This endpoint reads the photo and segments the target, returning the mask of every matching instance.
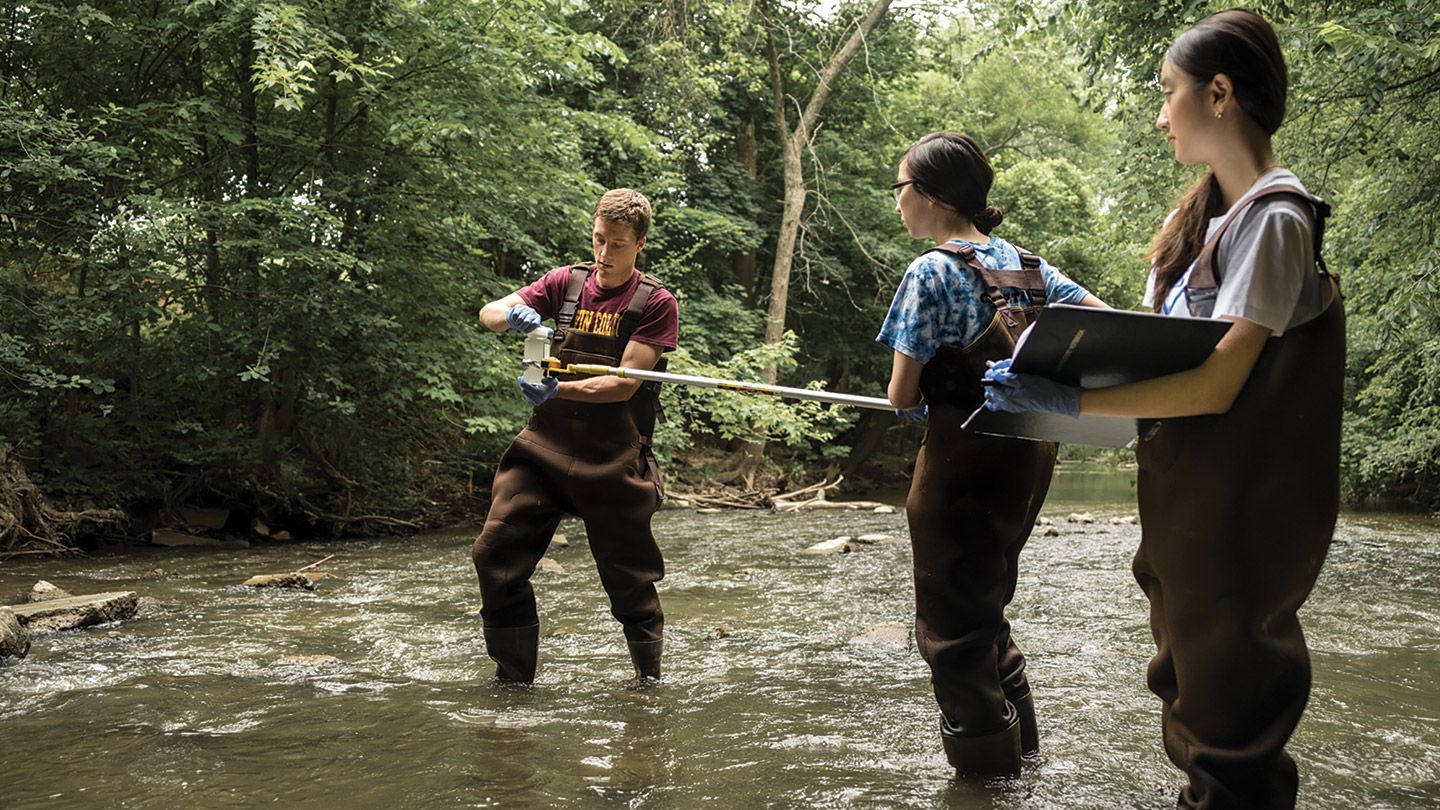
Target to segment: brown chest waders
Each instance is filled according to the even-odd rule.
[[[942,739],[950,763],[961,773],[980,776],[1018,774],[1021,754],[1039,750],[1033,705],[1023,655],[1013,639],[1004,611],[1015,593],[1019,558],[1048,490],[1056,455],[1056,444],[964,432],[961,424],[983,401],[982,379],[987,361],[1009,357],[1019,334],[1046,299],[1038,258],[1022,251],[1022,271],[990,271],[975,259],[972,247],[936,249],[957,255],[978,273],[997,314],[982,335],[963,349],[944,347],[923,367],[919,385],[929,405],[928,428],[916,462],[906,508],[913,548],[917,646],[932,672],[932,684],[942,715]],[[1000,288],[1017,287],[1028,290],[1032,308],[1010,307]]]
[[[1200,808],[1294,808],[1297,790],[1297,767],[1284,749],[1309,697],[1310,663],[1297,612],[1313,587],[1332,539],[1339,503],[1338,473],[1345,347],[1344,314],[1337,281],[1326,274],[1322,277],[1328,303],[1321,316],[1268,341],[1232,408],[1224,414],[1149,421],[1141,425],[1138,488],[1143,537],[1133,563],[1134,575],[1151,602],[1150,622],[1157,650],[1147,669],[1148,687],[1163,700],[1163,736],[1168,757],[1190,777],[1178,806]],[[1195,301],[1213,300],[1215,233],[1190,276]],[[1325,203],[1313,200],[1317,215],[1315,254],[1318,259]],[[1297,189],[1274,189],[1267,193],[1291,193],[1312,200]]]
[[[552,399],[535,408],[527,425],[502,455],[493,483],[491,505],[482,532],[473,545],[472,558],[479,577],[487,652],[498,663],[497,677],[510,680],[533,681],[537,659],[538,617],[531,577],[564,514],[576,515],[584,521],[589,546],[616,619],[621,623],[638,674],[658,678],[664,619],[654,583],[664,576],[663,560],[649,524],[662,496],[659,472],[649,445],[655,417],[655,385],[647,384],[625,403],[586,403]],[[588,268],[574,267],[565,307],[557,318],[558,357],[562,364],[589,363],[617,366],[647,298],[659,282],[643,277],[622,318],[618,337],[569,329]],[[561,381],[580,377],[561,374]]]

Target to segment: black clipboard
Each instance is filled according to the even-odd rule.
[[[1016,348],[1011,368],[1016,373],[1036,374],[1082,388],[1102,388],[1185,371],[1204,363],[1230,326],[1229,320],[1160,315],[1155,313],[1087,307],[1053,303],[1043,308]],[[989,411],[983,405],[970,416],[964,427],[978,432],[1038,440],[1124,448],[1134,440],[1138,431],[1135,418],[1085,415],[1075,418],[1055,413],[1014,413]]]

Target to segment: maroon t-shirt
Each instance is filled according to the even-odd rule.
[[[622,316],[642,275],[637,269],[626,283],[614,288],[604,289],[598,286],[598,273],[591,273],[583,286],[572,326],[576,330],[617,337]],[[631,340],[671,350],[678,346],[678,309],[675,297],[665,288],[655,288],[648,297],[638,324],[630,336]],[[550,270],[536,281],[518,291],[525,303],[536,310],[543,319],[554,319],[561,311],[572,274],[567,266]]]

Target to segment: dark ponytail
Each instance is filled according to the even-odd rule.
[[[1284,120],[1288,91],[1287,71],[1276,33],[1266,20],[1249,10],[1235,8],[1206,16],[1174,41],[1164,58],[1203,86],[1222,73],[1230,77],[1240,110],[1267,134],[1273,135]],[[1198,256],[1203,247],[1209,219],[1222,213],[1223,198],[1213,171],[1209,171],[1182,196],[1174,215],[1158,234],[1147,255],[1155,269],[1155,310],[1160,311],[1166,293]]]
[[[936,132],[924,136],[908,149],[903,158],[908,172],[920,193],[950,208],[973,223],[978,230],[987,235],[1003,221],[1003,214],[998,208],[988,205],[987,198],[994,179],[994,172],[983,152],[969,136],[953,132]]]

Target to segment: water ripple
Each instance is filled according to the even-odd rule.
[[[408,539],[278,545],[215,553],[148,551],[59,563],[21,561],[0,570],[0,592],[21,594],[40,577],[78,593],[131,588],[150,598],[140,616],[117,626],[37,637],[30,658],[0,666],[0,751],[24,750],[32,762],[65,762],[64,769],[7,768],[6,807],[117,806],[139,808],[300,802],[340,792],[360,807],[550,807],[1168,808],[1184,779],[1167,763],[1159,742],[1159,704],[1143,686],[1151,646],[1144,599],[1128,572],[1140,528],[1108,520],[1133,515],[1131,504],[1088,505],[1061,500],[1046,510],[1060,536],[1033,538],[1022,557],[1022,577],[1012,612],[1015,636],[1027,652],[1042,734],[1042,756],[1018,779],[979,784],[953,780],[939,745],[929,675],[910,638],[851,643],[874,624],[914,622],[908,544],[862,544],[852,554],[808,558],[801,549],[836,536],[907,536],[903,514],[660,513],[655,523],[671,575],[660,585],[667,615],[666,682],[647,688],[636,683],[577,520],[561,525],[572,546],[550,550],[565,572],[536,576],[542,623],[539,678],[533,688],[495,682],[480,636],[468,530]],[[1345,517],[1316,592],[1303,613],[1316,671],[1310,707],[1291,748],[1301,764],[1302,796],[1352,807],[1403,808],[1440,805],[1440,698],[1433,687],[1440,649],[1440,526],[1431,518],[1366,514]],[[291,570],[332,553],[333,579],[313,593],[243,589],[236,584],[253,573]],[[1092,511],[1095,523],[1070,523],[1071,511]]]

